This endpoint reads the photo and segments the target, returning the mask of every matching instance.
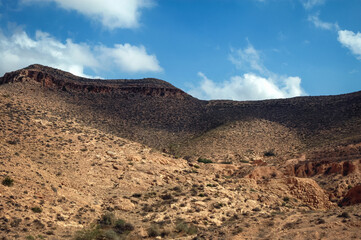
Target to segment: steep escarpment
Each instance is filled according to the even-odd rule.
[[[55,69],[36,64],[35,64],[23,69],[5,74],[0,80],[0,84],[18,82],[35,81],[40,83],[44,87],[52,89],[59,89],[65,91],[111,94],[133,94],[138,93],[150,96],[154,96],[165,97],[169,96],[178,97],[185,97],[188,95],[181,90],[164,81],[158,79],[148,78],[136,80],[113,80],[89,79],[75,76],[75,75]]]

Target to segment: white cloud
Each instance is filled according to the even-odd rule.
[[[118,44],[111,48],[101,45],[93,46],[83,43],[74,43],[71,39],[67,39],[65,42],[61,42],[45,32],[37,31],[34,38],[29,37],[25,31],[18,30],[10,36],[6,36],[0,32],[0,74],[10,71],[25,67],[31,64],[37,63],[62,69],[70,72],[76,75],[85,76],[84,69],[89,68],[96,72],[103,70],[121,69],[124,72],[134,73],[139,72],[157,72],[162,70],[158,63],[156,56],[152,55],[148,55],[144,46],[133,46],[129,44]]]
[[[236,67],[245,70],[246,74],[233,76],[228,80],[218,83],[206,77],[205,73],[199,72],[198,75],[202,79],[198,86],[191,89],[189,93],[194,96],[201,99],[220,99],[243,100],[255,100],[279,98],[284,98],[307,95],[301,87],[301,78],[295,77],[280,76],[270,71],[262,64],[261,53],[254,48],[250,43],[246,49],[231,50],[230,60]],[[253,71],[259,72],[255,74]]]
[[[103,46],[97,48],[97,50],[100,54],[100,58],[104,60],[103,62],[107,62],[110,58],[117,66],[119,66],[121,70],[129,72],[143,72],[147,71],[152,72],[159,72],[163,70],[159,65],[158,61],[155,55],[148,55],[144,46],[133,46],[127,43],[123,45],[121,44],[115,44],[114,48],[110,48]]]
[[[283,79],[277,83],[275,79],[262,77],[253,73],[247,73],[242,76],[234,76],[230,78],[230,80],[219,83],[217,83],[207,78],[204,74],[200,72],[198,74],[202,79],[200,86],[192,89],[189,93],[194,96],[201,99],[220,99],[243,100],[256,100],[280,98],[285,98],[303,95],[305,94],[301,87],[301,79],[298,77],[288,77]]]
[[[269,71],[264,67],[260,57],[260,54],[250,43],[247,48],[243,49],[239,49],[237,50],[231,49],[231,53],[229,57],[229,60],[236,66],[240,69],[244,70],[245,71],[256,71],[263,74],[269,72]]]
[[[325,3],[325,0],[301,0],[302,5],[303,3],[304,8],[308,10],[313,8],[314,7],[318,5],[321,5]]]
[[[101,22],[105,26],[110,29],[121,28],[134,28],[139,26],[140,9],[144,8],[148,8],[154,5],[152,0],[22,0],[23,3],[44,2],[54,2],[60,7],[69,10],[74,10],[90,18]]]
[[[357,59],[361,60],[361,32],[355,33],[353,31],[345,30],[341,30],[339,31],[338,32],[338,40],[343,46],[348,48],[356,57]]]
[[[319,13],[316,13],[318,14],[308,16],[308,21],[312,22],[315,26],[315,27],[327,30],[333,30],[338,31],[340,29],[337,23],[332,23],[321,21],[319,18]]]

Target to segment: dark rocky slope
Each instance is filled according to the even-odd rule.
[[[105,131],[161,149],[165,148],[183,156],[194,144],[199,148],[205,147],[196,140],[205,133],[234,122],[248,122],[259,119],[275,123],[288,129],[294,133],[300,141],[299,149],[307,149],[316,147],[361,142],[361,92],[335,96],[301,97],[286,99],[238,102],[234,101],[203,101],[196,99],[179,89],[164,81],[156,79],[124,80],[102,80],[81,78],[59,70],[39,65],[32,65],[26,68],[6,74],[0,80],[0,84],[21,82],[21,86],[26,88],[30,87],[33,91],[23,90],[23,95],[34,94],[38,95],[39,102],[44,108],[51,109],[64,117],[74,116],[86,123]],[[233,143],[234,139],[230,142],[219,140],[220,146]],[[273,136],[264,135],[268,140],[272,143]],[[16,87],[6,86],[12,91],[17,92]],[[269,145],[277,150],[279,144]],[[256,129],[248,129],[252,132]],[[260,141],[255,137],[254,141]],[[263,149],[254,149],[260,151]]]

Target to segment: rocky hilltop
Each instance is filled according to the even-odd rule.
[[[361,127],[361,92],[342,95],[242,102],[226,101],[201,101],[166,82],[155,79],[125,80],[105,80],[81,78],[59,70],[39,65],[32,65],[26,68],[6,74],[0,79],[0,215],[0,239],[160,239],[359,239],[361,226]]]
[[[59,89],[63,91],[91,93],[116,94],[140,94],[149,96],[164,97],[170,96],[175,97],[185,97],[187,94],[164,81],[156,79],[150,78],[134,80],[110,80],[90,79],[79,77],[69,73],[56,69],[37,64],[33,64],[23,69],[5,74],[0,80],[0,84],[19,82],[27,82],[35,81],[41,84],[42,87],[53,89]]]

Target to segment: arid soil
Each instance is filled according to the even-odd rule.
[[[338,96],[254,102],[211,102],[199,101],[167,83],[159,80],[125,81],[112,81],[105,84],[101,81],[81,79],[57,70],[37,65],[8,75],[0,80],[0,141],[0,239],[96,239],[96,226],[101,227],[102,235],[99,239],[361,239],[361,168],[360,93]],[[122,230],[104,222],[104,216],[122,219],[132,226]],[[80,238],[78,230],[88,234],[86,238]],[[304,111],[304,115],[296,116],[300,109]],[[285,108],[278,108],[282,102]]]

